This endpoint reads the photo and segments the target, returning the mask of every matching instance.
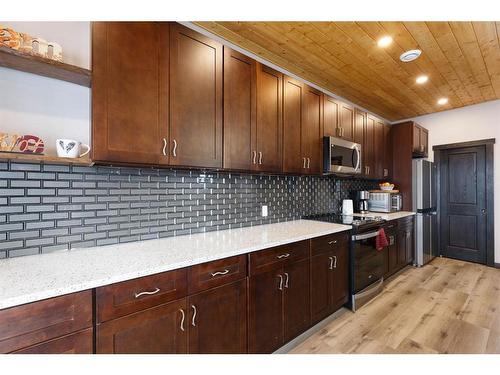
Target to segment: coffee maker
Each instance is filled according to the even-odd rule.
[[[354,209],[356,213],[362,213],[360,214],[368,213],[368,205],[369,195],[370,195],[369,191],[354,191],[352,194],[353,199],[354,203]]]

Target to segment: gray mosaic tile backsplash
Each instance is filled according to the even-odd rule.
[[[262,224],[297,219],[306,214],[338,211],[342,200],[348,196],[349,191],[376,188],[376,182],[369,181],[310,176],[277,176],[144,168],[92,167],[32,164],[5,162],[0,164],[0,258],[35,254],[67,249],[105,245]],[[269,217],[261,218],[261,207],[264,203],[269,206]]]

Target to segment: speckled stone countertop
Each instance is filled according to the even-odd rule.
[[[57,296],[93,288],[113,283],[233,256],[320,236],[350,230],[351,226],[304,220],[297,220],[288,222],[196,234],[162,239],[83,249],[0,260],[0,309],[6,308]]]
[[[384,220],[390,221],[391,220],[395,220],[406,217],[415,215],[415,212],[403,211],[399,211],[397,212],[388,213],[374,212],[369,212],[365,214],[360,214],[356,213],[352,216],[362,216],[360,217],[367,216],[375,216],[380,217]]]

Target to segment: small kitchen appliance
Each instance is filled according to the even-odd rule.
[[[361,145],[357,143],[334,137],[324,137],[323,145],[324,167],[324,174],[342,174],[353,175],[361,173]]]
[[[354,198],[355,202],[356,212],[359,213],[363,214],[368,213],[369,209],[369,204],[368,204],[370,196],[370,195],[369,191],[355,191],[354,194]]]
[[[353,213],[353,200],[349,199],[344,199],[342,203],[342,214],[345,215],[352,215]]]
[[[384,191],[380,190],[369,191],[368,210],[374,212],[382,212],[387,213],[394,212],[402,210],[402,196],[398,190]]]

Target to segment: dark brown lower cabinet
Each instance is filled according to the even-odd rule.
[[[96,349],[97,353],[106,354],[168,354],[187,353],[188,324],[187,299],[182,299],[171,302],[116,319],[105,322],[97,326],[97,342]]]
[[[344,305],[348,300],[349,290],[348,277],[349,271],[348,246],[347,241],[343,246],[339,246],[337,249],[324,253],[312,256],[311,261],[311,321],[313,325],[330,315]]]
[[[247,339],[246,278],[238,281],[199,293],[188,298],[189,320],[189,353],[198,354],[243,354],[247,352]]]
[[[302,260],[290,263],[282,267],[249,277],[249,317],[249,345],[248,352],[253,353],[271,353],[288,341],[299,335],[310,326],[310,280],[309,275],[310,259]]]
[[[414,217],[408,217],[402,219],[396,220],[389,223],[388,227],[386,227],[386,234],[388,238],[389,246],[386,248],[387,256],[386,272],[384,272],[385,277],[389,277],[414,261],[414,236],[413,232],[414,228]]]
[[[13,352],[16,354],[93,354],[93,328],[88,328],[88,329],[75,333],[61,337],[26,348]]]

